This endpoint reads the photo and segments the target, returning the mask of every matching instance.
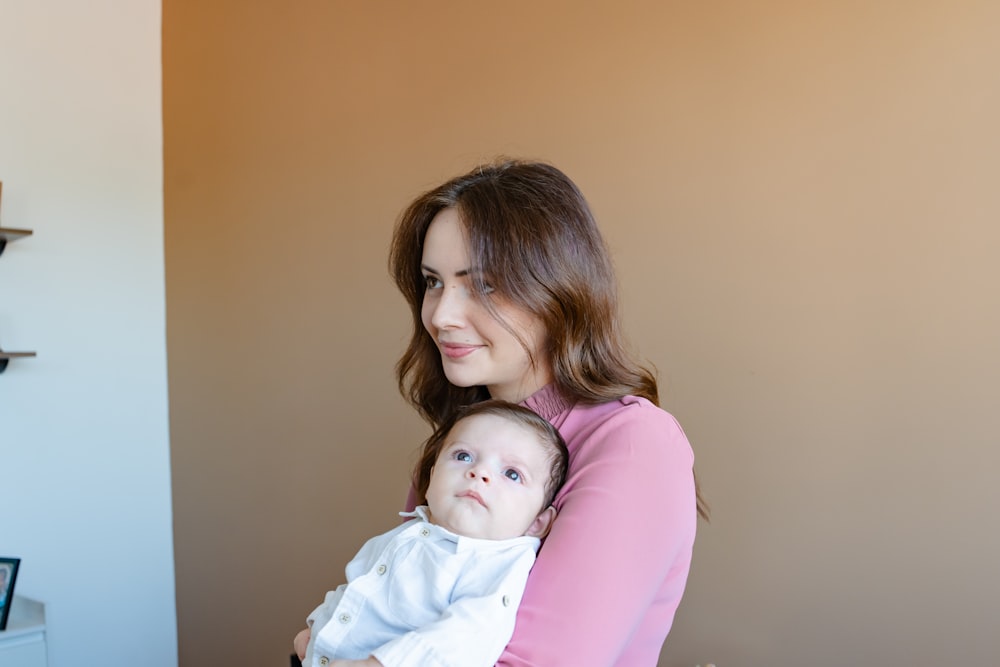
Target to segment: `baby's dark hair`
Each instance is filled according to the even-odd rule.
[[[565,481],[568,472],[569,454],[564,440],[555,427],[545,419],[530,409],[510,402],[495,399],[491,399],[468,405],[460,408],[434,432],[424,445],[422,453],[415,470],[414,487],[417,489],[418,503],[426,503],[426,494],[430,481],[431,472],[443,448],[447,435],[456,424],[466,418],[478,415],[493,415],[516,422],[534,432],[549,453],[550,474],[545,486],[545,499],[540,510],[548,507]]]

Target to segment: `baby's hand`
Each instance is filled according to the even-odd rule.
[[[311,630],[308,627],[296,635],[293,641],[293,648],[300,661],[304,659],[306,651],[311,635]]]
[[[373,657],[362,660],[348,660],[336,659],[329,662],[329,667],[383,667],[379,661]]]

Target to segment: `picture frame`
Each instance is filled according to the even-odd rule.
[[[0,557],[0,631],[5,631],[10,611],[13,604],[15,584],[21,558],[4,557]]]

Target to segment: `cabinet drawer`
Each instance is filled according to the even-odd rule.
[[[43,634],[24,635],[10,638],[0,641],[0,667],[46,667],[46,650]]]

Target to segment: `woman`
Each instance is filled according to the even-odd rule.
[[[610,258],[589,208],[577,187],[557,168],[541,163],[509,161],[482,166],[422,195],[401,215],[391,244],[390,271],[413,311],[414,332],[397,368],[400,391],[434,427],[442,424],[458,407],[492,397],[522,403],[553,422],[566,441],[571,455],[568,479],[553,503],[559,514],[531,572],[511,641],[498,665],[629,667],[655,665],[682,595],[689,569],[698,513],[708,518],[696,490],[691,449],[678,423],[658,406],[654,375],[630,358],[618,324],[616,285]],[[408,509],[425,500],[411,489]]]

